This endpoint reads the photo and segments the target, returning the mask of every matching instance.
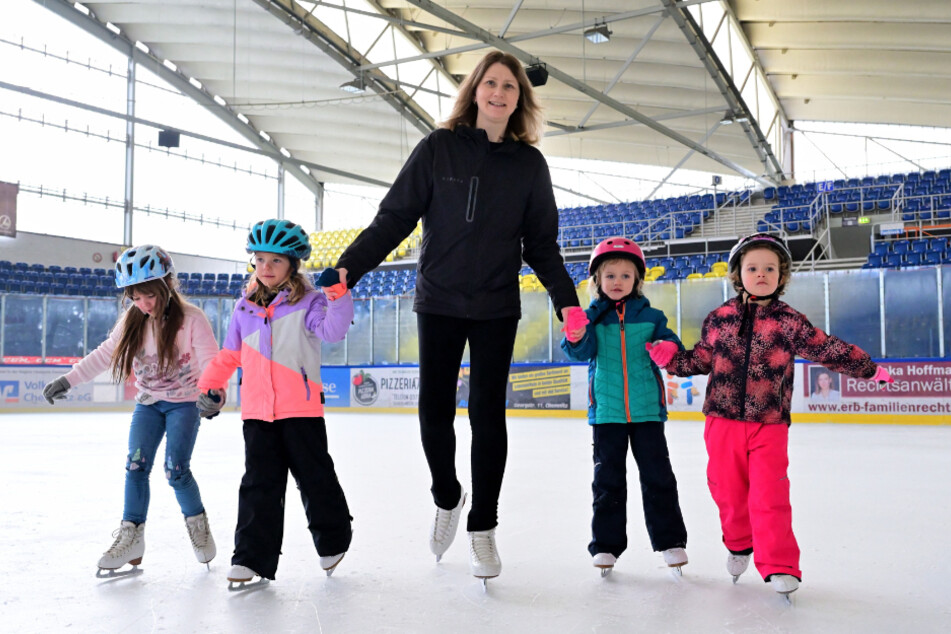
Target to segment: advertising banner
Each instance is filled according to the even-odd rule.
[[[323,367],[321,370],[321,379],[325,396],[325,405],[329,407],[350,407],[350,372],[349,368],[341,367]]]
[[[43,367],[11,366],[9,367],[0,367],[0,411],[47,407],[53,412],[53,408],[47,402],[42,393],[46,384],[64,373],[66,369],[61,367]],[[112,384],[87,383],[70,389],[65,399],[56,402],[70,408],[84,407],[95,407],[105,403],[119,403],[119,394],[116,386]]]
[[[419,368],[415,367],[389,367],[353,368],[349,369],[350,407],[360,407],[388,408],[395,407],[418,407]]]
[[[0,236],[16,237],[17,201],[18,189],[18,185],[4,182],[0,182]]]
[[[571,409],[572,378],[570,366],[536,365],[512,365],[509,375],[506,399],[506,409],[521,409],[566,410]]]

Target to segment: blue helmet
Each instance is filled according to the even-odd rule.
[[[168,253],[159,247],[152,245],[143,245],[130,248],[123,252],[117,261],[115,267],[115,278],[117,287],[122,288],[152,280],[163,278],[173,270],[173,262]]]
[[[248,235],[247,253],[262,252],[274,253],[304,260],[308,258],[311,252],[311,247],[306,233],[300,226],[290,221],[282,219],[269,219],[255,224]]]

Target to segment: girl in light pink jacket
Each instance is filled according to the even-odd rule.
[[[164,470],[185,518],[188,533],[198,562],[207,564],[215,557],[216,549],[198,487],[189,466],[200,423],[197,381],[201,372],[215,355],[218,349],[210,323],[202,311],[178,295],[171,257],[158,246],[144,245],[126,250],[116,263],[116,282],[130,303],[105,342],[72,367],[71,371],[49,383],[43,392],[50,404],[66,398],[69,388],[92,380],[108,369],[119,383],[134,379],[137,395],[129,433],[123,517],[114,542],[99,561],[97,576],[115,576],[137,573],[145,550],[144,531],[150,496],[149,479],[158,447],[164,435],[166,439]],[[118,573],[128,563],[133,567]]]

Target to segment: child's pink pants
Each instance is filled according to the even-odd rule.
[[[792,515],[790,503],[790,486],[787,474],[788,460],[788,426],[783,424],[765,424],[745,422],[716,417],[707,417],[704,434],[709,459],[707,472],[708,484],[713,498],[719,509],[724,544],[731,551],[738,552],[752,548],[755,566],[765,580],[772,574],[789,574],[801,579],[799,564],[800,551],[792,530]]]

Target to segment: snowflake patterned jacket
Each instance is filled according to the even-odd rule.
[[[161,374],[158,368],[158,354],[154,334],[151,328],[146,329],[143,346],[133,360],[132,369],[137,393],[136,400],[141,403],[148,404],[158,401],[175,402],[195,402],[199,394],[197,386],[198,377],[218,351],[213,331],[205,314],[198,307],[184,303],[184,320],[175,342],[178,358],[169,374]],[[121,327],[114,327],[108,338],[93,351],[75,365],[66,377],[72,387],[87,382],[111,368],[113,354],[121,335]]]
[[[677,376],[709,374],[703,411],[705,415],[749,422],[790,424],[790,409],[794,379],[794,361],[796,355],[821,364],[834,371],[858,378],[870,378],[875,374],[877,366],[863,350],[813,326],[806,317],[781,301],[775,300],[764,306],[751,304],[750,325],[742,335],[740,330],[745,308],[737,297],[729,300],[708,315],[702,326],[701,339],[693,349],[677,353],[665,369]]]
[[[285,288],[264,308],[242,298],[236,305],[222,349],[206,369],[198,383],[200,390],[225,389],[231,376],[239,366],[243,368],[241,402],[242,418],[272,422],[287,418],[323,416],[323,394],[320,371],[321,365],[320,341],[336,342],[343,339],[354,316],[352,297],[349,293],[330,303],[323,293],[311,289],[295,304],[287,304],[289,290]]]

